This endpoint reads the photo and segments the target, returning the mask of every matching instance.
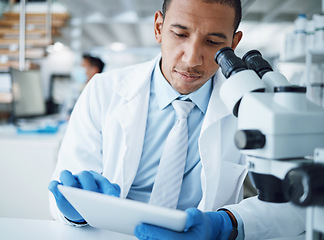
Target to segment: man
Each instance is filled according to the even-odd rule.
[[[94,75],[98,73],[102,73],[103,69],[105,65],[103,61],[100,58],[92,56],[88,54],[83,54],[82,59],[82,66],[85,70],[87,78],[86,85]]]
[[[164,0],[163,13],[159,11],[155,13],[154,29],[157,42],[161,44],[161,55],[150,62],[95,76],[84,90],[74,110],[60,151],[58,164],[53,177],[58,181],[51,181],[49,188],[57,201],[51,200],[53,217],[75,225],[86,224],[83,219],[62,196],[57,189],[58,184],[73,186],[153,204],[156,186],[159,179],[160,167],[164,162],[163,148],[172,132],[177,110],[173,103],[178,99],[194,105],[188,116],[188,146],[184,170],[181,176],[181,190],[175,207],[179,209],[187,209],[188,217],[185,233],[177,233],[153,226],[142,224],[135,228],[135,235],[140,239],[209,239],[257,239],[300,234],[304,230],[303,215],[289,204],[274,204],[264,203],[255,198],[248,199],[237,205],[242,199],[242,185],[246,174],[244,159],[234,145],[233,141],[236,125],[236,121],[219,98],[219,89],[224,80],[213,57],[218,50],[224,47],[236,48],[242,36],[242,32],[236,32],[241,18],[241,6],[239,0]],[[173,146],[178,147],[182,141]],[[164,182],[170,181],[165,177]]]

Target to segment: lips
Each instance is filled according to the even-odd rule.
[[[190,81],[194,81],[200,78],[202,76],[199,74],[187,72],[183,72],[177,71],[176,72],[179,76],[179,77],[185,81],[192,82]]]

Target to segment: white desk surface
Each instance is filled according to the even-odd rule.
[[[89,226],[83,227],[75,227],[67,225],[51,220],[18,219],[16,218],[0,218],[0,239],[9,240],[52,240],[64,240],[68,239],[87,240],[91,239],[100,240],[105,240],[109,239],[118,240],[136,240],[137,238],[133,236],[126,235],[104,230],[98,229],[93,228]]]
[[[66,225],[62,223],[51,220],[20,219],[14,218],[0,218],[0,239],[11,240],[45,240],[64,240],[68,239],[87,240],[91,239],[100,240],[106,240],[110,239],[117,240],[136,240],[136,237],[118,233],[100,229],[96,229],[89,226],[83,227],[77,227]],[[306,236],[302,235],[297,237],[289,238],[283,238],[271,239],[274,240],[304,240]]]

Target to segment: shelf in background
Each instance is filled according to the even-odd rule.
[[[324,64],[324,49],[317,50],[315,49],[311,49],[313,50],[309,50],[310,53],[312,57],[312,62],[315,63],[319,63],[323,62]]]
[[[299,56],[290,57],[285,59],[281,59],[280,62],[286,63],[284,62],[291,63],[305,63],[306,59],[306,55],[297,55]]]
[[[315,63],[319,63],[323,62],[324,64],[324,49],[311,49],[309,50],[308,50],[312,57],[312,62]],[[300,55],[292,57],[285,59],[280,60],[280,62],[295,63],[305,63],[306,61],[306,54],[302,54],[304,55]]]
[[[311,83],[311,86],[314,87],[322,87],[320,88],[324,87],[324,83]]]

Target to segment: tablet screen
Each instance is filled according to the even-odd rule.
[[[88,223],[92,227],[105,229],[126,234],[133,235],[133,232],[136,226],[141,223],[146,223],[181,232],[185,229],[187,213],[184,211],[156,206],[145,203],[127,199],[123,199],[103,194],[66,186],[60,185],[58,187],[60,191],[79,213]]]

